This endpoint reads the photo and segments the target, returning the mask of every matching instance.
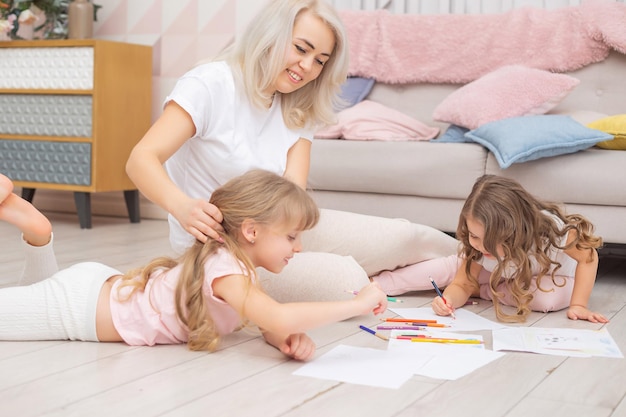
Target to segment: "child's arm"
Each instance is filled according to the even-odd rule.
[[[279,303],[257,287],[249,285],[246,277],[239,275],[230,275],[213,280],[213,287],[214,295],[221,298],[264,331],[266,340],[284,352],[292,352],[298,350],[294,343],[308,343],[307,339],[303,339],[301,334],[310,329],[356,316],[370,313],[379,314],[385,311],[387,306],[387,299],[377,283],[368,284],[352,299],[344,301],[320,302]]]
[[[479,289],[477,285],[469,279],[465,271],[467,260],[463,259],[452,283],[445,288],[443,295],[447,302],[447,305],[441,297],[436,296],[431,305],[434,311],[437,315],[446,316],[450,315],[456,308],[463,306],[470,296],[475,295],[479,295]],[[482,268],[480,264],[473,262],[471,266],[471,272],[474,276],[478,276]]]
[[[592,258],[589,262],[589,250],[581,250],[574,247],[563,251],[569,256],[577,261],[574,279],[574,285],[569,307],[567,313],[568,318],[573,320],[582,319],[594,322],[606,323],[608,320],[605,316],[599,313],[590,311],[587,306],[595,281],[599,261],[597,251],[592,248]],[[568,235],[568,243],[572,242],[576,237],[576,230],[571,230]]]
[[[311,359],[315,352],[315,344],[311,338],[304,333],[291,334],[286,337],[273,333],[265,331],[263,335],[266,341],[284,354],[297,360],[305,361]]]

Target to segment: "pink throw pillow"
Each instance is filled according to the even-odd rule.
[[[413,118],[399,111],[370,100],[364,100],[352,107],[337,113],[338,123],[334,125],[325,127],[315,134],[315,138],[333,139],[370,140],[393,141],[424,140],[434,139],[439,132],[439,128],[428,126]]]
[[[508,65],[487,74],[480,78],[461,87],[446,98],[434,109],[433,120],[450,123],[470,129],[475,129],[486,123],[510,117],[545,114],[561,102],[571,90],[579,84],[579,80],[568,75],[549,72],[544,70],[517,65]]]

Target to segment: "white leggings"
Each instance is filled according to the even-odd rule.
[[[48,245],[41,247],[28,246],[26,252],[26,269],[31,284],[0,289],[0,340],[24,341],[29,340],[69,340],[98,341],[96,331],[96,311],[99,294],[103,283],[110,277],[121,273],[105,265],[93,262],[80,263],[63,270],[55,272],[47,277],[56,261],[51,241]],[[33,269],[33,264],[40,267]],[[24,276],[19,282],[24,282]]]
[[[383,290],[389,295],[397,295],[412,291],[433,290],[429,277],[433,278],[439,287],[444,288],[452,282],[461,264],[460,258],[456,255],[429,260],[392,271],[385,271],[372,279],[380,284]],[[536,277],[532,277],[531,290],[533,298],[529,305],[530,310],[544,312],[560,310],[569,306],[574,284],[574,277],[568,276],[556,276],[555,279],[558,284],[565,284],[560,287],[555,285],[549,277],[543,277],[541,285],[543,291],[536,289]],[[480,298],[487,300],[492,300],[492,294],[489,286],[490,272],[482,268],[478,278],[480,290]],[[503,305],[516,306],[504,283],[498,287],[498,291],[504,293],[504,297],[500,301]]]
[[[276,275],[262,269],[258,271],[263,286],[268,293],[279,302],[301,301],[328,301],[346,299],[354,296],[347,291],[358,290],[370,282],[369,277],[377,274],[384,270],[392,270],[426,260],[457,253],[458,241],[443,232],[428,226],[412,223],[403,219],[393,219],[332,210],[322,209],[319,223],[316,227],[302,234],[303,251],[295,256],[281,273]]]

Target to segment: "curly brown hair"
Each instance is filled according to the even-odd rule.
[[[589,263],[594,259],[595,250],[602,246],[602,238],[594,235],[594,225],[583,216],[578,214],[567,214],[559,205],[537,199],[527,191],[515,180],[497,175],[485,175],[477,179],[461,211],[457,231],[457,237],[462,243],[461,255],[468,259],[466,263],[466,272],[471,281],[478,286],[478,279],[470,274],[471,263],[482,260],[483,254],[470,245],[466,219],[470,218],[484,225],[485,234],[483,241],[484,249],[497,258],[497,265],[490,277],[490,286],[497,318],[507,322],[524,322],[530,311],[529,304],[533,298],[530,286],[533,276],[531,268],[531,259],[535,259],[540,268],[536,281],[537,288],[542,291],[541,282],[546,275],[550,277],[555,286],[564,286],[562,282],[556,282],[555,274],[562,265],[551,258],[550,253],[555,250],[565,250],[575,246],[578,250],[589,250]],[[499,300],[504,295],[496,289],[503,282],[507,285],[517,307],[517,314],[511,315],[503,313]],[[575,231],[575,238],[568,245],[561,244],[570,231]],[[503,278],[507,266],[514,266],[513,276]],[[563,227],[554,221],[554,216],[562,221]],[[497,246],[502,248],[503,256],[498,255]]]

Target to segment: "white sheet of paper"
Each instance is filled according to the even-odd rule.
[[[493,349],[499,351],[521,351],[553,355],[583,357],[599,356],[617,358],[623,358],[621,351],[605,327],[599,330],[554,328],[524,327],[512,327],[493,331]]]
[[[414,354],[399,355],[386,350],[340,345],[323,355],[307,363],[292,373],[296,375],[305,376],[351,383],[372,386],[396,389],[413,376],[412,367],[419,367],[428,361],[429,357],[421,357]]]
[[[435,314],[430,307],[423,307],[419,308],[390,308],[389,310],[404,318],[415,319],[433,319],[440,323],[451,326],[442,330],[455,331],[464,331],[491,330],[505,328],[508,326],[484,318],[470,311],[460,308],[455,310],[456,319],[449,317],[443,317]]]
[[[436,337],[444,337],[465,338],[483,340],[482,335],[460,334],[429,329],[428,331],[403,331],[395,330],[391,332],[391,337],[387,349],[398,355],[410,355],[414,357],[426,357],[430,358],[427,363],[417,366],[411,365],[411,369],[416,374],[439,379],[456,380],[503,356],[503,352],[496,352],[485,349],[484,344],[449,344],[416,342],[394,339],[398,334],[426,334]]]

